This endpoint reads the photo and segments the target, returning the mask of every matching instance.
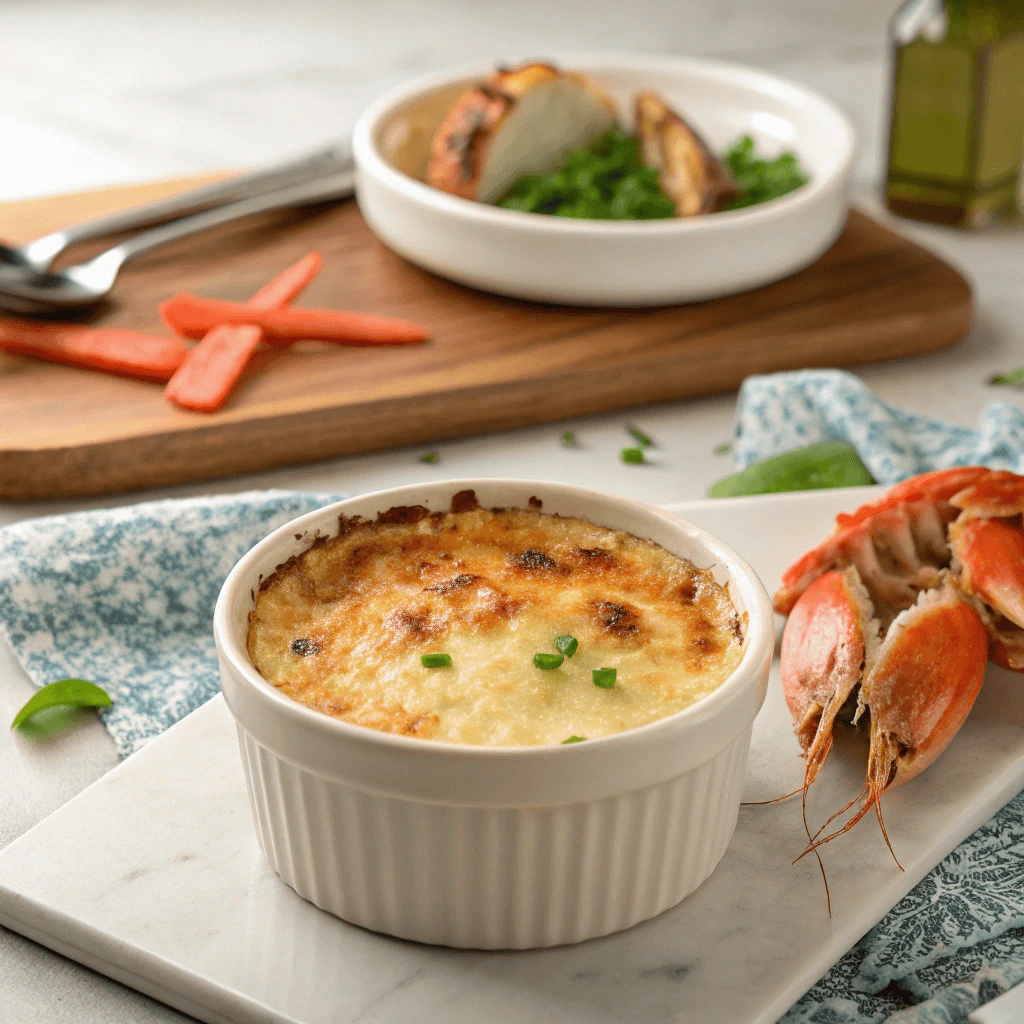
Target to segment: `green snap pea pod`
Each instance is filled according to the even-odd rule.
[[[40,711],[62,706],[75,707],[93,707],[98,708],[109,707],[113,701],[103,689],[88,681],[76,678],[68,678],[45,685],[26,702],[13,720],[11,728],[21,727]]]
[[[834,441],[803,447],[757,462],[738,472],[715,483],[708,492],[710,497],[730,497],[794,491],[870,485],[876,482],[854,448],[845,442]]]

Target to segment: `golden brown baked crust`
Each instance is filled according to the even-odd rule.
[[[711,574],[649,542],[578,519],[554,516],[532,509],[480,509],[472,492],[461,492],[449,512],[431,512],[420,506],[391,508],[374,522],[343,518],[337,537],[321,538],[262,582],[250,620],[248,651],[256,668],[285,694],[310,707],[343,720],[389,732],[456,742],[493,745],[529,745],[611,734],[673,714],[716,689],[742,657],[742,627],[728,595]],[[532,664],[534,652],[555,652],[554,638],[565,633],[577,637],[580,650],[555,671],[542,671]],[[592,683],[593,668],[617,667],[617,685],[603,690]],[[452,668],[423,668],[422,654],[451,653]]]

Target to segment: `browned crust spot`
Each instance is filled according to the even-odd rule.
[[[518,554],[509,556],[509,562],[514,569],[529,573],[539,572],[567,574],[570,570],[562,566],[547,554],[536,548],[530,547]]]
[[[463,573],[434,585],[424,588],[425,592],[436,593],[442,595],[446,595],[462,589],[468,586],[474,582],[481,579],[479,575],[468,573]]]
[[[621,639],[632,639],[638,637],[641,631],[640,613],[634,607],[605,600],[596,600],[590,604],[597,625],[605,632]]]
[[[395,506],[378,513],[376,521],[382,525],[406,525],[418,522],[430,516],[430,511],[422,505],[414,505],[410,506]]]
[[[452,513],[457,513],[474,511],[480,508],[480,505],[475,490],[471,489],[466,489],[456,493],[452,496],[450,508]]]

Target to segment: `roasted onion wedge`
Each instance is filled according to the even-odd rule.
[[[459,98],[434,137],[426,174],[427,183],[452,194],[489,203],[497,202],[523,175],[548,173],[558,168],[571,150],[588,146],[614,126],[617,117],[614,102],[582,74],[564,73],[547,64],[534,63],[495,72]]]
[[[672,110],[662,97],[650,90],[637,95],[635,102],[636,131],[641,143],[644,163],[658,170],[663,191],[675,202],[678,215],[683,217],[719,211],[739,193],[739,189],[725,165],[717,159],[697,132]]]

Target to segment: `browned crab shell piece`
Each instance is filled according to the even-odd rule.
[[[594,83],[581,74],[563,72],[547,64],[535,63],[497,71],[459,97],[434,137],[425,177],[427,183],[446,192],[487,203],[497,202],[523,175],[548,173],[557,169],[572,150],[590,145],[616,125],[616,105]]]
[[[713,153],[698,133],[672,109],[662,97],[652,90],[639,93],[635,100],[636,131],[640,140],[645,164],[658,170],[662,189],[675,202],[677,214],[682,217],[720,211],[731,200],[738,196],[740,190],[726,167]]]

